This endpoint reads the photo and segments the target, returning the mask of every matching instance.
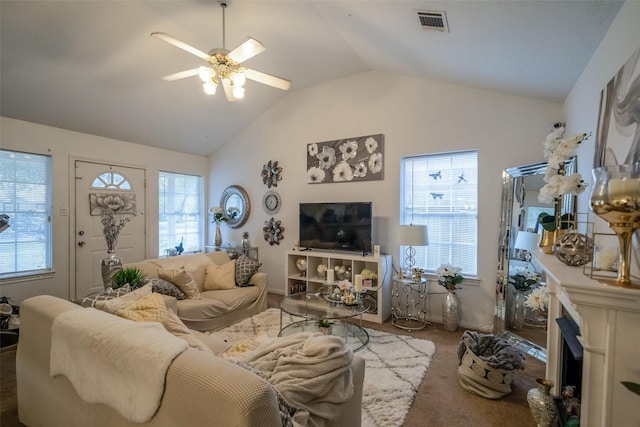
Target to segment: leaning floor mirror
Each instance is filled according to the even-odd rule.
[[[546,362],[547,318],[540,310],[534,310],[526,306],[526,299],[531,292],[545,285],[545,279],[540,269],[536,267],[527,248],[537,245],[539,240],[539,231],[538,217],[543,213],[554,215],[554,205],[538,202],[538,193],[545,184],[543,180],[547,166],[546,162],[508,168],[503,171],[503,181],[499,239],[494,334],[499,335],[534,357]],[[575,204],[572,196],[563,201],[562,213],[573,212]],[[575,158],[566,166],[567,175],[575,171]],[[533,280],[523,283],[527,278],[534,276]]]

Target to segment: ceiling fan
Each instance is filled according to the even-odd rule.
[[[208,62],[209,66],[204,66],[179,72],[163,77],[163,80],[170,81],[198,75],[203,83],[204,92],[210,95],[216,94],[217,87],[221,82],[228,101],[236,101],[244,97],[244,85],[247,78],[251,80],[284,90],[288,90],[291,84],[289,80],[255,70],[241,66],[240,64],[265,50],[264,45],[254,38],[247,37],[243,43],[229,52],[225,47],[225,10],[227,6],[227,1],[218,1],[222,9],[222,35],[223,39],[222,48],[215,48],[206,53],[163,32],[154,32],[150,35],[155,36]]]

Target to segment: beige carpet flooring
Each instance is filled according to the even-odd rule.
[[[405,421],[405,427],[465,427],[469,426],[480,427],[536,427],[525,399],[527,391],[535,386],[535,378],[544,378],[545,368],[544,364],[536,359],[528,357],[525,371],[516,371],[512,393],[498,400],[489,400],[466,391],[458,385],[457,374],[458,362],[456,352],[463,330],[452,332],[444,331],[440,324],[433,324],[420,331],[408,332],[397,328],[387,322],[381,325],[364,321],[364,326],[391,333],[404,334],[432,341],[436,347],[436,351]],[[15,350],[0,352],[0,426],[5,427],[21,426],[17,417],[16,385],[15,378]],[[278,307],[280,295],[269,295],[269,307]]]

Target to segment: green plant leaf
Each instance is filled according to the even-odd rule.
[[[136,268],[128,267],[120,270],[115,273],[112,277],[112,287],[115,289],[122,287],[128,283],[133,290],[141,286],[147,276],[140,270]]]
[[[640,384],[632,382],[622,381],[621,384],[622,384],[629,390],[634,393],[638,395],[640,395]]]

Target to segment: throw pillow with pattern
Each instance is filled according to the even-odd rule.
[[[246,286],[251,276],[257,272],[259,268],[262,264],[251,258],[243,254],[236,260],[235,277],[236,283],[240,286]]]
[[[154,292],[174,297],[178,300],[182,300],[186,298],[186,295],[174,284],[165,280],[158,278],[148,278],[145,280],[145,284],[151,283],[153,292]]]
[[[200,293],[194,280],[190,273],[185,270],[169,269],[158,270],[158,276],[162,279],[170,282],[174,284],[185,294],[188,299],[201,299]]]
[[[99,292],[93,293],[82,298],[71,300],[75,303],[84,307],[95,307],[97,301],[106,301],[117,298],[131,292],[130,286],[128,284],[116,289],[111,289],[105,292]]]

